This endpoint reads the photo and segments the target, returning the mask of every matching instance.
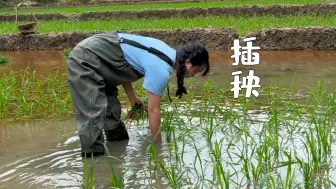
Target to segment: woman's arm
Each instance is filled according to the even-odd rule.
[[[133,89],[132,84],[131,82],[126,82],[128,83],[123,83],[122,85],[125,91],[132,106],[134,106],[137,101],[137,98],[135,94]]]
[[[161,97],[149,91],[148,92],[148,109],[149,125],[154,142],[158,142],[161,141],[161,134],[159,133],[160,127],[161,118],[160,113],[160,103]]]

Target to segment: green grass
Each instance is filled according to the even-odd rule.
[[[154,29],[177,29],[201,27],[232,28],[236,29],[240,35],[243,35],[250,31],[264,29],[272,27],[298,27],[321,26],[328,26],[332,27],[336,26],[336,15],[331,16],[289,16],[279,17],[271,16],[249,17],[216,17],[212,16],[206,17],[201,17],[185,19],[176,18],[170,19],[154,19],[132,20],[117,20],[95,21],[49,21],[41,22],[36,31],[40,33],[58,33],[63,32],[86,31],[110,31],[118,29],[129,30]],[[0,34],[4,34],[17,33],[17,29],[15,23],[1,22]]]
[[[156,4],[146,4],[124,5],[97,6],[83,7],[56,8],[33,9],[32,13],[81,13],[91,11],[89,12],[100,11],[107,11],[128,10],[132,10],[155,9],[166,9],[181,8],[202,7],[206,8],[207,7],[230,6],[256,5],[267,5],[278,4],[282,5],[284,4],[288,5],[299,4],[313,4],[322,3],[327,0],[241,0],[237,1],[231,0],[227,0],[229,1],[201,2],[198,3],[194,2],[178,3]],[[3,10],[0,14],[16,14],[14,10]],[[18,12],[21,14],[28,14],[30,11],[23,9]]]
[[[9,61],[5,56],[1,56],[0,54],[0,66],[1,64],[5,64],[9,63]]]

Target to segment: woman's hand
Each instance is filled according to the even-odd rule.
[[[145,105],[144,104],[141,100],[137,98],[134,98],[130,100],[131,104],[131,109],[127,114],[126,118],[129,119],[134,119],[136,118],[138,114],[142,115],[142,113],[145,109]]]
[[[144,104],[139,98],[135,98],[130,100],[131,105],[132,109],[135,105],[139,105],[144,106]]]

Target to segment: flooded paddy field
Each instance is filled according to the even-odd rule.
[[[115,11],[109,10],[105,7],[95,11],[86,10],[85,12],[74,14],[60,14],[60,12],[41,14],[36,14],[36,19],[46,21],[51,20],[70,21],[104,20],[137,19],[168,18],[185,18],[215,16],[225,17],[244,16],[248,17],[259,16],[286,16],[309,15],[315,16],[320,15],[331,16],[336,12],[336,8],[335,4],[321,4],[287,5],[281,5],[277,4],[273,5],[235,6],[214,6],[210,7],[198,5],[197,4],[192,8],[185,8],[167,9],[161,6],[160,9],[149,9],[148,7],[137,10],[127,11],[123,10]],[[15,13],[3,15],[0,12],[0,21],[5,22],[14,22],[16,19]],[[23,21],[23,20],[27,21],[31,20],[31,15],[27,14],[21,14],[17,19]]]
[[[240,70],[244,71],[255,70],[255,74],[261,78],[260,82],[262,86],[268,86],[272,83],[276,84],[277,83],[282,85],[282,87],[289,87],[295,81],[300,87],[307,86],[307,89],[313,86],[315,86],[320,79],[324,79],[329,83],[327,87],[331,90],[334,89],[333,85],[336,81],[334,74],[336,67],[335,63],[336,51],[304,50],[299,50],[295,51],[259,51],[260,55],[260,64],[253,66],[232,66],[233,59],[229,58],[232,56],[232,51],[212,51],[210,55],[211,63],[211,70],[210,81],[212,85],[219,87],[229,87],[230,83],[233,79],[232,72]],[[38,51],[0,51],[0,54],[8,58],[11,63],[2,65],[0,67],[0,74],[9,73],[10,71],[23,72],[28,69],[35,72],[38,75],[46,77],[52,73],[56,73],[61,75],[66,73],[66,51],[36,50]],[[191,78],[188,82],[194,85],[198,83],[199,80],[205,81],[209,79],[209,77],[204,78],[198,77],[195,82]],[[175,75],[173,75],[171,84],[175,83]]]
[[[0,188],[90,188],[91,183],[98,188],[324,188],[335,188],[335,122],[336,100],[335,91],[336,51],[260,51],[260,64],[253,66],[232,66],[231,51],[210,52],[211,67],[210,77],[203,78],[199,76],[185,81],[190,93],[179,100],[174,97],[173,103],[163,102],[162,111],[162,142],[153,144],[150,137],[147,120],[126,122],[130,140],[118,142],[107,142],[106,146],[110,153],[110,157],[103,157],[85,161],[80,157],[80,147],[70,101],[67,97],[66,87],[64,77],[66,66],[64,51],[16,51],[0,53],[8,58],[10,63],[0,65],[1,93],[5,94],[6,89],[11,88],[7,100],[0,99],[1,107],[8,107],[1,112],[0,133]],[[255,75],[260,77],[260,97],[245,98],[243,94],[237,99],[233,98],[230,84],[233,80],[232,72],[241,70],[245,76],[250,69],[255,70]],[[19,78],[35,71],[34,79],[31,74],[25,84],[18,81],[11,84],[14,80],[3,79],[12,70],[17,74],[8,77]],[[31,93],[25,93],[25,89],[33,91],[40,90],[37,96],[42,104],[34,104]],[[146,93],[141,91],[141,81],[137,87],[138,96],[144,97]],[[123,113],[127,111],[127,102],[122,93]],[[38,115],[34,120],[25,119],[30,112]],[[36,83],[48,80],[46,88],[39,87]],[[54,99],[43,96],[50,93],[54,88]],[[175,75],[173,75],[170,84],[174,92]],[[93,182],[90,178],[90,167],[93,168]],[[21,106],[16,107],[12,104],[22,104],[26,102],[27,107]],[[16,116],[17,120],[6,120]],[[50,114],[56,115],[52,120]],[[57,106],[62,103],[63,109]]]

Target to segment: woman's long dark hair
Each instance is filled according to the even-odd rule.
[[[185,64],[188,59],[192,65],[195,66],[199,66],[203,67],[204,70],[202,74],[204,76],[206,76],[209,71],[210,67],[209,62],[209,56],[208,52],[204,46],[199,42],[191,42],[185,45],[184,45],[182,49],[181,50],[177,52],[177,61],[178,67],[176,77],[177,75],[177,82],[178,88],[176,92],[176,96],[182,97],[183,93],[187,95],[187,91],[184,85],[184,80],[186,72],[186,66]]]

